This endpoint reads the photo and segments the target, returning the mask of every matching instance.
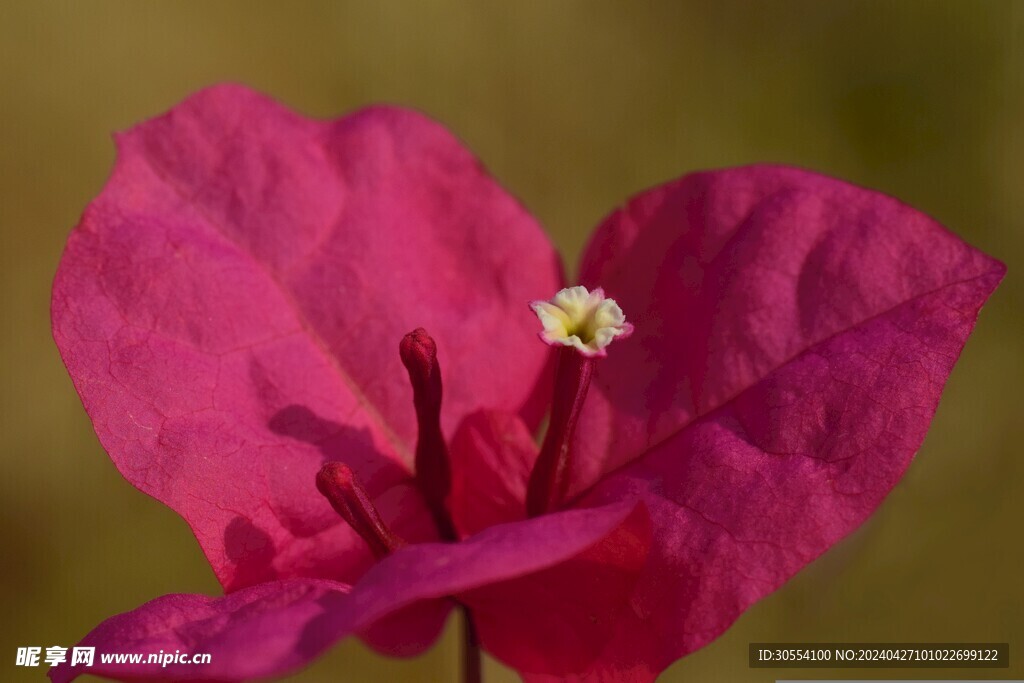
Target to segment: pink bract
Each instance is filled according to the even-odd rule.
[[[523,498],[537,448],[532,436],[550,401],[552,350],[537,341],[538,323],[524,303],[548,298],[564,284],[559,258],[535,221],[449,132],[415,111],[376,106],[333,121],[310,121],[240,86],[216,86],[117,137],[118,159],[113,175],[69,239],[53,290],[53,335],[102,444],[127,480],[185,517],[227,593],[226,597],[168,595],[102,623],[82,641],[108,652],[210,651],[213,667],[109,667],[102,675],[177,680],[192,676],[238,680],[279,674],[304,664],[342,636],[356,634],[381,651],[403,656],[421,651],[435,639],[455,598],[474,615],[484,648],[531,680],[648,681],[680,657],[716,638],[745,610],[862,523],[898,481],[924,438],[947,377],[1003,267],[922,214],[884,195],[801,170],[764,165],[694,174],[641,193],[599,225],[582,258],[580,280],[616,298],[636,330],[599,360],[576,435],[570,497],[561,511],[526,520]],[[462,541],[444,544],[411,475],[417,422],[397,343],[420,326],[435,339],[445,388],[441,424],[451,452],[452,484],[447,508]],[[326,461],[342,461],[358,476],[389,527],[409,545],[378,561],[316,491],[315,474]],[[86,669],[56,666],[51,677],[67,681]]]

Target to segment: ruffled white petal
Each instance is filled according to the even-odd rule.
[[[592,292],[581,286],[562,289],[549,301],[535,301],[530,304],[531,308],[537,315],[543,327],[540,337],[549,345],[573,347],[586,356],[604,356],[606,347],[617,337],[627,337],[632,331],[632,325],[626,322],[622,310],[614,300],[605,297],[603,289],[597,288]]]

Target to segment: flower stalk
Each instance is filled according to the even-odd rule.
[[[468,607],[463,606],[462,634],[463,638],[461,670],[462,683],[482,683],[482,658],[479,640],[472,614]]]

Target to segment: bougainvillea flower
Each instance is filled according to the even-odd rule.
[[[102,623],[82,641],[102,652],[210,652],[211,664],[55,666],[50,675],[61,682],[83,671],[136,679],[243,679],[276,675],[300,666],[342,637],[355,634],[382,652],[408,656],[432,644],[453,604],[471,615],[469,638],[530,680],[650,681],[671,662],[715,639],[744,611],[862,523],[901,477],[924,438],[944,383],[1003,267],[917,211],[881,194],[790,167],[757,166],[689,175],[635,196],[598,227],[583,255],[577,287],[566,288],[559,259],[535,221],[446,130],[415,112],[374,107],[334,121],[310,121],[243,87],[223,86],[201,91],[165,115],[117,136],[117,167],[70,237],[53,289],[53,335],[102,444],[129,482],[173,508],[190,524],[226,596],[167,595]],[[533,434],[548,415],[541,446]]]

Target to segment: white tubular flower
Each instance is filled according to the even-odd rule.
[[[581,285],[560,290],[550,301],[533,301],[530,306],[542,323],[544,330],[538,334],[544,342],[552,346],[570,346],[586,357],[602,357],[606,355],[605,348],[617,337],[624,338],[633,332],[633,326],[625,321],[625,316],[615,300],[605,297],[603,289],[598,288],[591,292]]]

